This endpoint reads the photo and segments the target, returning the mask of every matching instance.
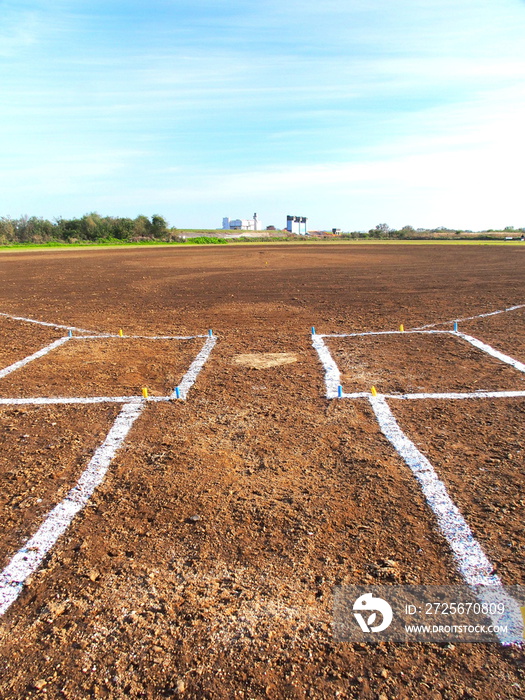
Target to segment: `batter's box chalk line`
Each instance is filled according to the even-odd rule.
[[[0,616],[4,614],[19,596],[27,580],[39,567],[48,553],[52,550],[60,536],[67,530],[75,516],[85,507],[95,490],[103,481],[116,453],[123,444],[131,428],[144,409],[148,401],[170,400],[175,397],[185,400],[190,390],[209,357],[217,339],[215,335],[195,337],[206,337],[205,343],[185,374],[180,384],[170,396],[145,399],[141,397],[105,397],[66,399],[46,399],[38,398],[1,400],[1,404],[15,404],[98,403],[106,401],[115,401],[124,403],[103,444],[96,450],[77,483],[69,492],[63,500],[50,511],[37,531],[18,551],[0,574]],[[30,361],[52,350],[52,346],[47,346],[41,354],[36,353],[25,360]],[[67,337],[60,340],[64,342],[71,339]]]
[[[490,355],[524,373],[525,365],[471,336],[455,331],[415,331],[407,331],[321,335],[312,333],[312,343],[325,370],[326,397],[330,399],[337,398],[368,398],[383,434],[413,473],[436,520],[440,531],[448,543],[460,573],[467,585],[471,586],[481,603],[502,603],[487,609],[503,609],[505,613],[489,615],[496,629],[503,630],[496,634],[502,645],[524,645],[523,620],[519,603],[506,592],[499,577],[494,572],[494,568],[459,510],[448,493],[445,485],[438,477],[432,465],[400,428],[387,403],[387,399],[425,399],[432,398],[447,399],[525,397],[525,391],[515,391],[427,394],[376,395],[366,392],[344,394],[341,390],[339,369],[323,339],[333,337],[353,337],[369,335],[387,335],[400,333],[447,333],[458,337]]]
[[[342,388],[340,371],[323,338],[348,338],[378,336],[400,335],[404,336],[418,334],[449,335],[463,340],[485,353],[512,367],[520,372],[525,373],[525,364],[497,350],[491,346],[471,336],[458,331],[450,330],[412,330],[408,331],[386,331],[342,334],[312,334],[312,344],[317,353],[325,372],[326,399],[341,398],[366,398],[370,396],[370,392],[357,392],[345,394]],[[410,399],[425,399],[432,398],[455,399],[478,398],[489,398],[517,396],[524,396],[525,392],[519,391],[481,392],[469,392],[431,393],[393,394],[388,395],[389,398]]]
[[[164,402],[176,399],[185,400],[190,389],[208,358],[217,341],[217,336],[209,335],[183,336],[123,336],[124,340],[128,338],[144,338],[150,340],[179,340],[206,339],[201,350],[195,358],[179,384],[169,396],[122,396],[110,397],[106,396],[88,397],[42,397],[20,398],[0,398],[0,405],[35,405],[58,404],[92,404],[108,402],[113,403],[126,403],[135,401]],[[106,339],[110,336],[97,335],[93,336],[65,336],[20,361],[16,362],[0,371],[0,379],[21,368],[33,361],[40,358],[69,341],[81,341],[95,339]]]

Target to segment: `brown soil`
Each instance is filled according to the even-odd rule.
[[[99,698],[359,698],[381,700],[424,698],[523,698],[525,686],[524,652],[496,645],[358,645],[334,643],[331,630],[332,587],[341,583],[460,583],[454,562],[411,473],[381,434],[367,400],[325,401],[323,372],[309,338],[310,325],[324,333],[393,329],[446,320],[525,302],[522,249],[364,246],[297,247],[176,249],[9,254],[1,259],[6,284],[0,288],[0,311],[105,331],[192,335],[213,328],[220,339],[186,402],[148,405],[115,458],[106,479],[0,622],[0,697]],[[523,583],[522,431],[523,400],[456,402],[390,402],[400,423],[428,454],[506,583]],[[5,498],[59,499],[103,437],[119,407],[48,407],[25,407],[22,417],[11,407],[2,407],[0,424],[15,426],[4,438],[2,473],[13,472],[24,458],[23,478],[5,480]],[[431,346],[423,344],[411,366],[410,383],[435,391],[438,381],[470,387],[480,367],[497,386],[520,373],[491,374],[498,364],[454,340],[454,375]],[[381,345],[381,363],[399,384],[408,373],[399,345]],[[296,354],[297,363],[255,368],[236,365],[235,356],[269,354]],[[45,508],[5,527],[6,545],[15,549],[24,530],[37,525]],[[36,388],[31,372],[56,366],[49,356],[10,375],[21,391]],[[61,445],[65,456],[55,463],[38,452],[50,444]],[[489,339],[480,326],[474,335],[498,347],[497,328]],[[60,364],[62,375],[74,379],[73,360]],[[54,491],[48,474],[56,472],[62,480]],[[120,392],[123,373],[117,367],[114,387]],[[31,435],[30,451],[23,453],[23,434]],[[94,389],[82,380],[74,391]],[[515,323],[516,336],[523,338],[523,327]]]

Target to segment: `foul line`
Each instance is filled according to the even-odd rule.
[[[142,339],[178,339],[182,340],[206,337],[205,335],[183,336],[156,336],[134,335],[124,335],[109,333],[101,333],[96,331],[88,330],[68,325],[63,325],[49,322],[41,321],[25,317],[16,316],[0,311],[0,315],[10,319],[44,326],[87,334],[87,336],[81,336],[81,338],[109,338],[118,337]]]
[[[0,378],[2,378],[14,371],[24,366],[30,362],[43,356],[68,341],[69,337],[66,336],[59,339],[31,355],[1,370],[0,371]]]
[[[523,644],[523,624],[519,603],[504,591],[500,578],[494,573],[494,568],[460,512],[449,496],[445,485],[438,477],[432,465],[400,428],[383,396],[370,396],[369,400],[382,432],[403,459],[418,481],[427,502],[435,515],[441,532],[449,544],[461,574],[481,602],[501,602],[506,613],[489,615],[495,625],[506,626],[507,632],[496,634],[502,644]],[[491,587],[491,590],[483,590],[483,587]]]
[[[459,332],[452,331],[452,334],[457,336],[465,340],[477,348],[494,357],[505,363],[510,365],[520,372],[525,372],[525,364],[522,363],[507,355],[502,353],[491,346],[469,335]]]
[[[144,403],[129,403],[122,408],[104,442],[95,452],[87,467],[76,484],[67,495],[48,515],[38,530],[13,557],[0,575],[0,615],[3,615],[20,594],[28,577],[35,572],[45,557],[69,526],[76,514],[84,508],[96,488],[102,483],[115,454],[121,446],[133,424],[143,410]]]
[[[484,313],[473,316],[453,319],[449,321],[438,322],[421,326],[413,330],[419,330],[434,327],[438,325],[446,325],[455,322],[461,322],[483,318],[492,316],[516,310],[523,308],[525,308],[525,304],[519,304],[506,308],[502,310],[497,310],[492,312]]]
[[[29,318],[16,316],[6,313],[0,311],[0,316],[4,316],[13,320],[21,321],[54,328],[57,328],[85,333],[94,333],[91,331],[71,326],[41,321]]]

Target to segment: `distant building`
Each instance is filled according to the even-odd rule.
[[[292,215],[287,215],[287,219],[286,230],[290,232],[302,235],[306,235],[307,231],[307,217],[296,216]]]
[[[222,226],[223,230],[251,230],[253,231],[262,230],[263,227],[261,222],[258,220],[256,212],[255,214],[254,212],[253,219],[235,219],[233,220],[226,217],[223,218],[223,224]]]

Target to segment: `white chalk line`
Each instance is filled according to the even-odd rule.
[[[469,335],[459,332],[452,331],[452,334],[457,336],[465,340],[477,348],[503,362],[511,366],[515,369],[521,372],[525,372],[525,364],[524,364],[505,354],[495,349],[491,346]]]
[[[87,334],[87,336],[79,336],[82,338],[109,338],[118,337],[144,339],[178,339],[182,340],[206,337],[205,335],[181,336],[156,336],[134,335],[124,335],[109,333],[101,333],[96,331],[88,330],[68,325],[64,325],[32,319],[27,317],[15,316],[4,312],[0,312],[0,316],[3,316],[15,320],[44,326]]]
[[[525,308],[525,304],[519,304],[504,309],[480,314],[473,316],[466,317],[453,319],[449,321],[438,322],[421,326],[414,330],[419,330],[427,328],[431,328],[440,325],[447,325],[456,322],[463,322],[471,320],[475,320],[479,318],[483,318],[509,312],[520,309]]]
[[[14,320],[36,324],[54,328],[76,331],[82,333],[94,333],[91,331],[73,326],[64,325],[42,321],[24,317],[11,315],[11,314],[0,312],[0,316],[3,316]]]
[[[460,512],[449,496],[445,485],[438,477],[432,465],[400,428],[383,396],[370,396],[369,400],[382,432],[403,459],[418,481],[426,500],[436,517],[440,531],[448,542],[462,576],[481,602],[504,603],[505,614],[490,615],[494,625],[507,626],[507,632],[501,632],[496,635],[502,644],[523,644],[523,623],[519,603],[504,591],[500,578],[494,572],[494,568],[480,545],[474,537],[470,528]],[[483,589],[490,586],[490,590]]]
[[[73,336],[72,340],[81,340],[104,339],[112,338],[129,339],[159,340],[187,340],[210,337],[206,335],[178,336],[156,336],[134,335],[104,334],[101,335],[93,335]]]
[[[327,338],[343,338],[352,337],[373,336],[396,335],[421,334],[448,334],[453,333],[453,331],[447,330],[421,330],[411,329],[413,330],[398,331],[381,331],[365,332],[353,333],[331,334],[316,334],[312,335],[312,340],[316,337]]]
[[[133,396],[121,396],[109,397],[105,396],[89,397],[40,397],[18,398],[0,398],[0,406],[5,405],[46,405],[69,404],[86,404],[111,403],[116,403],[143,402],[147,403],[164,402],[172,401],[172,396],[149,396],[145,398],[143,396],[135,395]]]
[[[324,336],[317,334],[312,334],[312,344],[315,349],[324,368],[325,374],[326,398],[330,399],[337,398],[338,394],[338,388],[341,382],[340,372],[338,367],[323,339]]]
[[[463,322],[480,318],[488,317],[520,309],[525,308],[525,304],[519,304],[503,309],[468,317],[452,319],[452,320],[428,324],[403,331],[378,331],[342,334],[313,334],[322,337],[353,337],[373,335],[383,335],[424,331],[425,329],[432,328],[439,325],[449,325],[455,323]],[[445,331],[434,331],[437,332],[447,332]]]
[[[138,395],[109,397],[105,396],[93,397],[39,397],[17,398],[0,398],[0,406],[19,405],[59,405],[76,404],[125,403],[142,401],[146,403],[165,402],[172,402],[177,399],[176,394],[172,393],[168,396],[150,396],[146,398]],[[385,398],[401,400],[452,400],[496,398],[525,398],[525,391],[476,391],[476,392],[400,394],[382,394]],[[362,399],[368,399],[373,395],[369,392],[356,392],[328,398]],[[182,394],[178,397],[182,400],[186,400],[187,396]]]
[[[65,336],[53,342],[49,345],[41,349],[29,356],[1,370],[0,371],[0,378],[4,377],[18,369],[24,366],[30,362],[43,356],[60,346],[69,340],[69,337]]]
[[[173,399],[177,398],[186,399],[189,390],[195,382],[197,377],[208,359],[212,350],[215,345],[217,340],[216,336],[208,336],[201,350],[182,379],[178,386],[174,390],[169,398]]]
[[[46,556],[69,526],[75,516],[85,507],[96,488],[101,484],[116,453],[123,443],[133,424],[143,410],[144,403],[129,403],[122,408],[104,442],[95,452],[88,465],[76,484],[62,501],[49,512],[39,529],[12,558],[0,575],[0,615],[3,615],[20,594],[28,577],[35,572]]]
[[[525,397],[525,391],[481,391],[469,392],[430,393],[398,394],[384,394],[385,398],[391,399],[412,400],[420,400],[431,399],[440,400],[444,399],[449,400],[484,399],[491,398],[495,399],[500,398],[521,398]],[[372,396],[368,392],[365,396]],[[344,399],[347,395],[343,394]]]

